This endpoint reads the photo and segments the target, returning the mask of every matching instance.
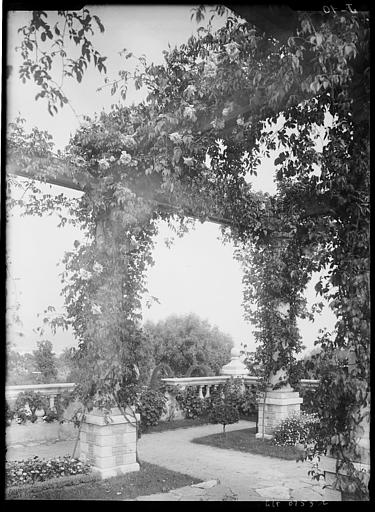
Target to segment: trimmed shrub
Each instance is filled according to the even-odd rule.
[[[294,446],[298,443],[304,444],[308,444],[313,441],[316,435],[316,429],[319,423],[319,417],[315,414],[308,414],[301,412],[299,416],[296,412],[284,420],[283,420],[274,432],[273,443],[279,446]]]
[[[218,401],[213,403],[209,411],[208,418],[211,423],[218,423],[222,424],[223,428],[223,433],[225,433],[225,429],[226,425],[235,423],[239,421],[239,413],[237,407],[236,407],[230,403],[227,403],[224,398],[222,401]]]
[[[227,380],[225,384],[218,385],[211,393],[210,402],[212,403],[218,395],[225,395],[228,402],[229,398],[232,405],[236,407],[240,415],[247,416],[256,413],[258,406],[256,399],[257,397],[257,388],[254,386],[244,386],[241,379],[230,378],[232,379]]]
[[[180,391],[176,394],[176,400],[183,412],[186,419],[194,419],[203,416],[207,413],[207,408],[209,404],[208,400],[203,399],[199,397],[197,390],[192,388],[188,388]]]
[[[239,421],[239,411],[242,401],[242,395],[240,385],[241,384],[231,379],[224,384],[218,387],[212,394],[208,404],[208,420],[212,423],[220,423],[223,427],[223,432],[224,434],[226,425],[235,423]]]
[[[47,460],[36,457],[24,460],[16,461],[6,461],[5,481],[6,487],[23,485],[28,484],[33,484],[36,482],[42,482],[48,479],[72,475],[83,474],[88,474],[91,470],[91,466],[82,462],[78,459],[73,459],[69,456],[55,458]]]
[[[220,384],[211,389],[209,398],[200,399],[197,388],[190,387],[176,393],[176,399],[180,407],[183,411],[186,419],[194,419],[200,417],[207,417],[215,406],[216,414],[212,413],[212,417],[218,413],[218,403],[220,403],[225,396],[225,403],[230,405],[237,410],[238,415],[242,415],[247,416],[257,411],[256,392],[256,387],[244,387],[242,379],[235,379],[231,378],[224,383],[226,384]],[[229,413],[230,408],[226,407],[227,415],[237,416],[236,412]]]
[[[166,404],[167,398],[160,392],[156,390],[152,389],[145,389],[141,394],[137,405],[137,409],[140,414],[141,418],[141,428],[143,431],[147,429],[147,427],[157,425],[162,415],[166,410]]]

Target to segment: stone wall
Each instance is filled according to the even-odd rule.
[[[31,442],[45,442],[50,441],[75,439],[78,434],[78,429],[74,427],[72,422],[61,424],[57,422],[49,423],[42,422],[32,423],[28,422],[25,424],[18,424],[12,420],[12,424],[6,427],[6,445],[9,446],[16,444],[23,444]]]

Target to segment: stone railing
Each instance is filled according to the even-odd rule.
[[[51,409],[55,409],[55,398],[59,395],[66,391],[70,391],[74,389],[76,383],[54,383],[50,384],[42,384],[20,385],[6,386],[6,400],[11,406],[15,401],[19,393],[23,392],[32,391],[40,393],[43,396],[49,398],[49,405]]]
[[[197,387],[199,390],[199,396],[202,398],[209,398],[211,388],[224,383],[231,378],[239,379],[243,380],[244,385],[248,386],[256,384],[259,380],[259,378],[255,376],[244,375],[240,376],[221,375],[219,376],[191,377],[171,378],[163,378],[161,379],[165,384],[183,389],[187,387]],[[307,389],[315,389],[319,384],[319,380],[313,379],[301,379],[300,382],[301,387]]]
[[[50,407],[53,409],[55,405],[55,398],[65,391],[70,391],[74,389],[76,383],[51,383],[53,384],[25,385],[6,386],[6,398],[9,404],[13,404],[19,393],[27,391],[32,391],[41,393],[41,395],[49,397]],[[220,375],[218,376],[192,377],[172,378],[166,378],[160,379],[166,384],[184,389],[191,386],[198,387],[200,398],[209,397],[211,388],[223,383],[232,377],[229,375]],[[300,383],[303,388],[308,389],[314,389],[319,385],[319,380],[309,379],[301,379]],[[245,375],[243,376],[233,377],[243,379],[245,386],[253,385],[257,383],[259,378],[254,376]]]
[[[225,383],[225,382],[232,377],[229,375],[222,375],[218,376],[193,377],[171,378],[165,378],[161,379],[165,384],[183,389],[190,387],[197,387],[198,389],[199,397],[204,398],[209,398],[211,389],[216,387],[217,385]],[[245,376],[239,377],[233,377],[243,380],[244,384],[248,386],[257,383],[259,377]]]

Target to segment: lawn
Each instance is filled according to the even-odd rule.
[[[287,446],[283,447],[274,445],[271,440],[255,439],[256,428],[248,428],[227,432],[225,436],[221,433],[219,433],[193,439],[193,443],[203,444],[216,447],[235,450],[243,452],[256,454],[290,460],[296,460],[302,453],[301,449],[291,446]]]
[[[168,421],[159,422],[156,426],[149,426],[146,430],[142,431],[142,435],[146,435],[149,433],[156,433],[173,430],[192,427],[201,425],[208,424],[208,420],[200,418],[194,419],[183,419]]]
[[[200,480],[191,476],[169,470],[165,468],[152,464],[142,462],[140,471],[102,480],[72,485],[60,488],[44,490],[30,490],[27,495],[23,494],[18,498],[30,500],[34,499],[41,500],[116,500],[133,499],[139,496],[171,491],[170,490],[200,482]]]
[[[183,419],[168,421],[159,422],[158,425],[154,426],[147,427],[147,430],[143,431],[141,435],[145,435],[149,433],[153,433],[174,430],[182,428],[186,428],[203,425],[210,424],[206,418],[196,418],[194,419]],[[250,416],[244,416],[239,418],[249,421],[253,421],[256,422],[256,415]]]

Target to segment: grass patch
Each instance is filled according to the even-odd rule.
[[[183,419],[168,421],[159,422],[157,426],[151,426],[147,427],[147,430],[143,431],[141,435],[146,435],[149,433],[156,433],[173,430],[192,427],[197,426],[208,424],[208,420],[203,418],[197,418],[195,419]]]
[[[277,446],[272,443],[272,440],[265,439],[265,440],[255,438],[256,428],[248,428],[244,429],[227,432],[225,436],[221,433],[206,436],[193,439],[193,443],[203,444],[220,448],[236,450],[238,451],[289,460],[295,460],[301,455],[302,451],[296,447],[292,446]]]
[[[13,496],[7,499],[68,500],[116,500],[133,499],[139,496],[171,491],[170,490],[200,482],[201,480],[188,475],[172,471],[156,465],[142,462],[140,471],[98,481],[91,481],[74,485],[70,482],[68,486],[44,489],[42,488],[31,488],[23,490],[20,489],[20,493],[17,497]]]
[[[206,418],[196,418],[194,419],[180,419],[176,420],[159,422],[158,425],[154,426],[147,427],[147,430],[143,431],[141,435],[145,435],[149,433],[156,433],[179,429],[183,428],[187,428],[204,425],[210,424]],[[255,414],[255,416],[240,416],[240,419],[250,421],[256,422],[257,419]]]

